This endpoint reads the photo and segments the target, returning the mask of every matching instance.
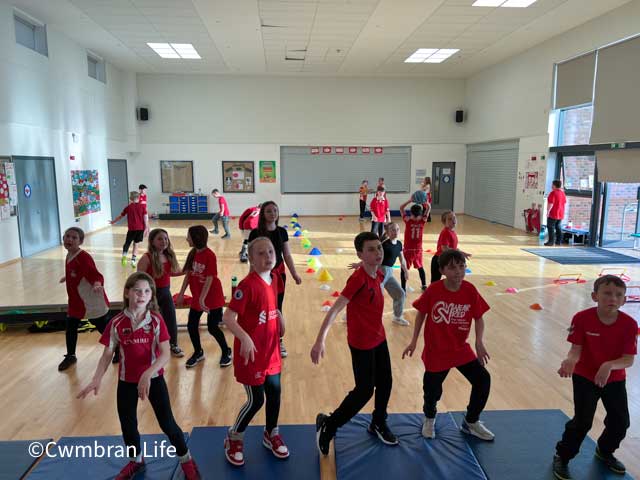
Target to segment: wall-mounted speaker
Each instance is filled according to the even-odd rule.
[[[456,123],[463,123],[464,121],[464,111],[462,110],[456,110],[455,115],[455,119]]]
[[[136,115],[138,120],[141,121],[147,121],[149,118],[149,111],[147,108],[141,107],[136,109]]]

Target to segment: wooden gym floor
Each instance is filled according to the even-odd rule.
[[[591,306],[590,289],[603,265],[563,266],[522,251],[523,247],[538,245],[538,238],[517,230],[460,215],[458,227],[461,248],[474,255],[467,265],[473,272],[466,278],[476,285],[491,307],[486,317],[485,343],[491,356],[492,391],[486,409],[560,409],[572,416],[571,380],[560,378],[556,372],[569,347],[565,333],[574,312]],[[96,332],[79,334],[78,364],[62,374],[56,368],[65,352],[64,333],[30,334],[21,326],[0,334],[0,391],[4,419],[0,427],[0,440],[69,436],[121,434],[115,404],[116,366],[105,375],[99,396],[82,401],[74,399],[78,390],[90,380],[102,350]],[[298,271],[304,280],[299,287],[289,280],[283,309],[287,320],[286,344],[289,354],[283,364],[283,393],[280,420],[282,424],[313,424],[317,413],[334,409],[353,385],[345,323],[334,324],[327,341],[327,355],[319,366],[313,366],[308,355],[324,315],[320,306],[330,296],[313,276],[305,273],[307,257],[297,238],[289,239]],[[170,390],[174,414],[184,431],[202,425],[231,425],[246,397],[241,386],[235,382],[232,368],[218,368],[219,351],[216,343],[202,328],[201,332],[207,360],[189,371],[184,367],[185,359],[171,359],[165,374]],[[64,248],[58,247],[36,256],[0,267],[0,304],[7,305],[66,303],[65,287],[57,281],[63,274]],[[300,223],[309,231],[310,242],[324,253],[319,259],[334,277],[330,289],[340,291],[349,274],[346,265],[356,259],[351,239],[362,229],[370,227],[369,222],[360,225],[356,217],[300,217]],[[414,326],[402,327],[391,323],[391,301],[385,293],[385,326],[392,356],[394,383],[389,412],[420,412],[422,407],[422,340],[414,358],[401,360],[401,353],[410,340]],[[124,281],[132,269],[120,265],[121,248],[127,227],[119,226],[105,229],[86,237],[84,248],[92,254],[105,279],[109,299],[121,300]],[[637,362],[628,372],[627,385],[632,424],[618,454],[632,476],[640,477],[640,367]],[[218,269],[225,291],[229,296],[231,275],[243,278],[249,267],[238,262],[241,240],[234,221],[231,240],[210,237],[209,245],[218,256]],[[466,409],[470,388],[460,373],[453,371],[447,378],[439,411]],[[187,227],[197,221],[151,222],[168,230],[179,259],[184,262],[188,249],[185,238]],[[140,407],[139,428],[144,434],[161,431],[147,402]],[[419,296],[419,277],[412,269],[409,284],[415,291],[408,295],[405,316],[413,322],[415,313],[410,304]],[[558,286],[552,282],[559,274],[581,273],[588,283]],[[433,249],[441,226],[437,219],[426,227],[424,249]],[[335,478],[333,455],[321,462],[323,478]],[[594,439],[602,432],[604,412],[600,406],[591,434]],[[181,328],[178,341],[188,356],[192,351],[187,332]],[[636,264],[625,267],[634,284],[640,277],[640,267]],[[639,304],[628,304],[622,309],[638,319]],[[171,291],[177,292],[183,279],[174,278]],[[186,310],[178,311],[178,323],[186,323]],[[504,294],[507,287],[517,287],[519,294]],[[528,307],[537,302],[545,309],[536,312]],[[264,424],[263,412],[252,423]],[[427,273],[431,254],[425,254],[425,262]],[[483,285],[491,279],[497,286]],[[550,446],[559,439],[548,438]]]

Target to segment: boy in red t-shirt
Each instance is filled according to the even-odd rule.
[[[328,455],[330,443],[338,428],[346,423],[361,410],[375,393],[375,407],[368,431],[387,445],[398,445],[398,439],[386,424],[387,408],[392,386],[392,375],[389,352],[382,320],[384,301],[382,286],[384,275],[380,269],[383,259],[383,248],[378,236],[372,232],[362,232],[355,237],[354,244],[362,264],[348,279],[345,287],[325,317],[311,352],[312,363],[318,364],[325,352],[325,340],[331,326],[342,309],[347,308],[347,340],[351,352],[355,383],[355,387],[331,415],[319,414],[316,419],[317,445],[320,452],[324,455]]]
[[[136,256],[138,245],[142,241],[149,230],[147,209],[146,204],[140,204],[140,194],[133,190],[130,194],[130,202],[116,218],[108,223],[114,224],[126,216],[128,229],[123,249],[121,262],[122,266],[126,266],[127,262],[127,255],[129,247],[133,241],[133,247],[131,261],[132,268],[136,268],[137,261]]]
[[[492,441],[495,435],[483,425],[479,417],[487,402],[490,390],[490,375],[485,366],[490,358],[483,343],[484,329],[485,325],[483,315],[490,309],[488,305],[473,285],[464,280],[466,267],[465,256],[460,250],[448,249],[439,258],[439,266],[446,279],[431,284],[423,294],[412,304],[417,310],[413,339],[404,351],[402,357],[414,355],[421,328],[424,322],[424,347],[422,358],[425,368],[423,382],[425,419],[423,424],[422,435],[429,440],[435,438],[436,406],[442,395],[442,385],[451,368],[456,368],[472,385],[470,400],[461,428],[463,432],[486,441]],[[475,321],[475,353],[467,341],[470,331],[472,321]]]
[[[450,249],[458,249],[458,238],[455,230],[457,223],[457,219],[455,213],[449,210],[442,213],[441,218],[444,227],[439,235],[436,252],[431,261],[431,283],[438,281],[442,278],[441,268],[439,264],[439,257],[444,252]],[[465,259],[471,258],[471,254],[460,250]]]
[[[379,185],[377,188],[375,197],[371,201],[370,207],[372,218],[371,232],[376,233],[381,239],[384,231],[384,224],[390,220],[390,213],[388,200],[385,196],[385,191],[384,186]]]
[[[248,254],[251,265],[250,273],[239,284],[223,317],[224,322],[235,336],[234,345],[234,373],[237,381],[244,386],[248,399],[242,408],[234,424],[230,429],[225,440],[225,456],[232,465],[240,466],[244,464],[243,443],[244,432],[252,419],[266,401],[266,423],[262,442],[279,460],[289,457],[289,451],[279,434],[278,423],[281,387],[280,380],[281,367],[280,338],[284,335],[285,323],[281,312],[278,308],[278,283],[271,272],[275,264],[275,250],[271,240],[265,237],[259,237],[249,243]]]
[[[243,242],[241,250],[239,253],[240,261],[245,264],[248,260],[248,252],[249,236],[252,230],[258,227],[259,216],[261,207],[261,203],[256,206],[250,207],[243,212],[239,218],[238,225],[243,237]]]
[[[218,221],[222,219],[223,230],[224,228],[225,234],[220,238],[225,239],[231,237],[229,229],[229,219],[230,213],[229,209],[228,204],[225,197],[221,195],[218,189],[212,189],[212,196],[217,199],[219,206],[219,211],[214,214],[212,220],[214,225],[214,229],[209,232],[214,234],[218,234]]]
[[[564,217],[566,201],[566,196],[562,188],[562,184],[560,180],[554,180],[552,183],[552,190],[547,199],[548,206],[547,221],[547,226],[549,234],[549,240],[543,245],[547,246],[560,245],[562,242],[562,236],[561,223]]]
[[[404,254],[408,269],[412,267],[417,268],[421,281],[422,290],[426,290],[426,276],[423,265],[423,253],[422,244],[424,227],[426,223],[429,211],[423,209],[421,205],[415,204],[410,208],[411,216],[405,215],[405,208],[412,201],[410,200],[400,205],[400,211],[405,224],[404,239]],[[406,292],[406,278],[401,271],[401,279],[402,287]]]
[[[606,275],[596,279],[591,297],[598,305],[579,312],[573,317],[567,340],[573,345],[558,371],[560,377],[572,377],[575,409],[574,417],[566,424],[562,439],[556,444],[556,454],[553,460],[553,471],[556,478],[563,480],[572,479],[567,463],[578,454],[582,442],[591,428],[598,401],[602,400],[606,413],[604,430],[598,440],[595,455],[612,471],[621,475],[625,474],[625,466],[613,454],[623,440],[630,425],[625,378],[625,369],[632,366],[637,350],[638,325],[633,318],[618,310],[625,302],[626,286],[623,280],[613,275]]]

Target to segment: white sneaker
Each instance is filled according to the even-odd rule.
[[[432,417],[432,419],[425,417],[423,421],[422,432],[422,437],[429,439],[433,439],[436,437],[435,430],[435,425],[436,419]]]
[[[409,326],[410,324],[411,323],[401,316],[399,317],[394,316],[392,320],[395,323],[402,326]]]
[[[477,422],[473,423],[469,423],[464,419],[463,419],[461,431],[467,434],[475,436],[483,440],[488,441],[494,441],[495,435],[486,427],[485,427],[483,422],[478,420]]]

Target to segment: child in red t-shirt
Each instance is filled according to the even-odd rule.
[[[244,432],[252,419],[266,401],[266,424],[263,435],[263,445],[272,451],[273,455],[280,459],[289,457],[289,450],[279,434],[278,423],[281,387],[280,383],[281,361],[279,342],[285,331],[285,323],[277,302],[278,291],[276,274],[272,272],[276,258],[275,250],[271,240],[266,237],[258,237],[250,242],[248,252],[251,268],[250,272],[239,284],[223,317],[224,322],[235,335],[234,346],[234,373],[237,381],[244,386],[248,398],[225,440],[225,456],[232,465],[240,466],[244,464],[243,443]]]
[[[84,231],[78,227],[71,227],[64,232],[63,239],[64,248],[68,251],[65,262],[65,275],[60,279],[59,283],[65,283],[68,296],[68,303],[66,323],[66,343],[67,353],[62,361],[58,366],[58,371],[64,371],[77,362],[76,351],[79,323],[84,318],[90,319],[101,334],[104,330],[109,319],[109,303],[104,288],[104,278],[97,268],[93,259],[90,254],[80,248],[84,240]]]
[[[464,254],[460,250],[448,249],[439,258],[439,266],[446,279],[432,283],[413,305],[418,311],[416,315],[414,332],[412,340],[403,353],[403,359],[406,355],[413,356],[421,329],[424,322],[424,347],[422,358],[425,368],[423,382],[425,419],[423,424],[422,435],[429,440],[435,438],[436,406],[442,395],[442,385],[451,368],[457,368],[472,385],[470,400],[461,428],[463,432],[487,441],[495,439],[493,433],[484,426],[479,417],[487,402],[490,390],[490,376],[485,366],[489,359],[483,340],[485,323],[482,315],[490,309],[488,305],[473,285],[464,280],[466,267]],[[467,341],[473,320],[475,324],[475,353]]]
[[[240,215],[238,225],[243,237],[243,242],[241,250],[239,253],[240,261],[245,264],[248,260],[248,250],[249,236],[252,230],[258,227],[259,216],[261,208],[261,204],[257,204],[259,205],[248,208]]]
[[[424,226],[427,220],[428,211],[423,209],[421,205],[415,204],[410,208],[411,216],[406,216],[405,209],[411,200],[400,205],[400,211],[405,224],[404,237],[404,254],[409,270],[412,266],[417,269],[420,277],[422,290],[426,290],[426,276],[423,265],[423,251],[422,246]],[[406,293],[406,276],[401,272],[401,284]]]
[[[213,189],[211,193],[214,198],[217,199],[219,207],[219,211],[214,214],[212,220],[215,227],[210,232],[217,235],[219,230],[218,225],[218,221],[221,220],[225,234],[220,238],[226,239],[231,237],[229,229],[229,222],[230,212],[228,204],[225,197],[222,195],[218,189]]]
[[[178,345],[178,332],[175,306],[170,289],[171,277],[184,275],[178,264],[176,255],[172,247],[167,231],[163,229],[158,228],[151,231],[148,238],[148,250],[141,258],[137,266],[137,270],[148,274],[154,279],[159,307],[163,318],[167,326],[170,336],[170,349],[173,356],[178,357],[184,357],[184,352]]]
[[[179,458],[185,478],[195,480],[200,478],[197,467],[189,452],[184,437],[184,433],[176,423],[171,409],[169,393],[163,375],[163,368],[170,358],[169,337],[164,321],[158,312],[153,279],[147,273],[137,272],[127,278],[124,288],[124,311],[117,315],[110,321],[99,342],[105,346],[91,382],[78,393],[77,398],[84,398],[92,392],[97,395],[115,349],[120,351],[121,360],[119,368],[117,394],[117,408],[125,444],[130,461],[124,467],[116,479],[129,479],[144,471],[146,467],[141,449],[139,432],[137,426],[137,410],[138,398],[143,401],[148,398],[152,406],[161,429],[167,435]]]
[[[625,369],[632,366],[637,350],[638,325],[633,318],[618,310],[625,302],[626,286],[623,280],[613,275],[605,275],[595,280],[592,300],[597,302],[597,306],[579,312],[573,317],[567,340],[573,345],[558,371],[560,377],[572,377],[575,415],[566,425],[562,438],[557,444],[553,464],[554,475],[559,479],[572,479],[568,467],[568,462],[578,454],[581,444],[591,428],[598,401],[602,400],[606,413],[604,430],[598,440],[595,455],[612,471],[621,475],[625,474],[625,466],[613,454],[623,440],[630,425],[625,378]]]
[[[131,261],[132,268],[136,268],[137,261],[136,256],[138,245],[143,239],[149,230],[147,209],[146,204],[140,204],[140,194],[134,190],[130,194],[130,202],[116,218],[108,223],[114,224],[126,216],[128,229],[123,249],[121,262],[123,267],[127,265],[127,255],[129,247],[133,241],[133,247]]]
[[[335,435],[338,428],[346,423],[361,410],[375,393],[375,407],[368,431],[387,445],[398,445],[398,437],[391,432],[386,422],[387,408],[392,386],[392,373],[388,346],[382,320],[384,301],[382,286],[384,275],[380,269],[383,259],[383,248],[378,236],[372,232],[362,232],[353,239],[358,257],[363,263],[349,278],[343,290],[325,317],[311,352],[312,363],[318,364],[325,353],[325,340],[331,326],[342,309],[347,308],[347,339],[352,358],[352,365],[354,373],[355,387],[330,416],[320,413],[316,417],[317,444],[319,451],[324,455],[328,454],[331,441]]]
[[[139,203],[145,207],[146,209],[147,207],[147,186],[143,184],[139,184],[139,191],[138,189],[139,197]]]
[[[390,220],[390,213],[388,200],[385,196],[385,191],[384,186],[380,185],[377,188],[375,197],[371,201],[370,207],[372,218],[371,232],[376,233],[380,239],[382,238],[384,230],[384,224]]]
[[[188,228],[187,241],[191,248],[184,266],[185,278],[176,301],[177,306],[183,305],[185,291],[188,285],[192,295],[192,299],[188,316],[188,331],[195,353],[186,361],[186,367],[191,368],[205,359],[201,344],[199,330],[199,322],[203,312],[207,312],[207,327],[209,332],[215,339],[219,345],[222,353],[219,363],[220,367],[226,367],[232,364],[232,352],[227,343],[223,332],[219,327],[222,318],[225,301],[222,286],[217,274],[217,261],[215,253],[207,247],[208,231],[202,224]]]
[[[449,210],[442,213],[441,220],[444,226],[438,237],[436,253],[432,258],[431,265],[431,283],[438,281],[442,278],[441,268],[439,265],[439,257],[444,252],[450,249],[458,249],[458,238],[455,230],[457,223],[457,219],[455,213]],[[471,257],[471,254],[460,250],[460,253],[467,259]]]

